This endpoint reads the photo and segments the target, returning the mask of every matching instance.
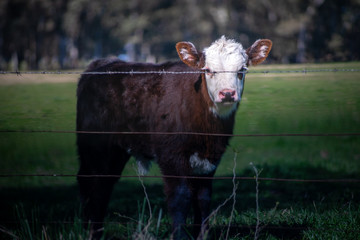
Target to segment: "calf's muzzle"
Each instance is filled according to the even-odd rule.
[[[219,92],[219,98],[223,103],[228,102],[234,102],[238,100],[238,98],[237,94],[235,90],[227,89],[225,89]]]

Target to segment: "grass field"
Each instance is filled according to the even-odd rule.
[[[243,101],[237,114],[235,134],[322,133],[360,133],[360,72],[319,72],[313,73],[252,73],[247,76]],[[260,226],[260,239],[360,239],[360,182],[328,182],[324,183],[259,181]],[[261,170],[260,177],[295,179],[360,179],[360,136],[283,137],[237,137],[233,139],[217,171],[217,176],[232,176],[234,157],[236,151],[236,176],[252,177],[256,174],[249,163],[253,162],[257,169]],[[79,203],[75,177],[0,177],[0,239],[73,239],[86,238],[86,231],[82,230],[79,218]],[[76,75],[0,75],[0,130],[75,130]],[[76,174],[78,166],[75,144],[75,135],[67,133],[10,133],[0,132],[0,174]],[[114,239],[130,239],[141,234],[150,214],[144,201],[144,191],[138,179],[124,178],[117,185],[110,204],[106,227],[107,237]],[[254,180],[239,180],[229,239],[253,239],[256,225],[256,193]],[[158,239],[169,238],[170,220],[167,216],[161,179],[144,179],[144,183],[151,200],[153,219],[147,234]],[[212,221],[210,239],[225,239],[232,208],[232,199],[216,215]],[[269,65],[252,70],[275,70],[333,68],[360,68],[360,63],[340,63],[336,64],[290,65]],[[231,180],[214,180],[213,210],[232,194],[233,184]],[[133,159],[122,175],[135,175]],[[154,165],[149,175],[159,175],[158,166]]]

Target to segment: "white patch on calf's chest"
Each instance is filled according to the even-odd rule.
[[[189,160],[191,168],[193,169],[193,173],[196,174],[208,174],[216,170],[217,166],[216,164],[211,163],[208,159],[204,159],[200,158],[197,152],[192,155],[191,155]]]

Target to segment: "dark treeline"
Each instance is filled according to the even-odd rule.
[[[157,62],[176,58],[175,43],[184,40],[193,42],[200,48],[207,46],[222,34],[237,39],[246,47],[258,38],[269,38],[273,40],[274,46],[269,61],[279,63],[349,61],[360,60],[360,48],[358,42],[360,38],[360,0],[280,0],[276,1],[260,0],[245,1],[235,0],[177,0],[173,1],[163,0],[52,0],[0,0],[0,69],[53,69],[81,67],[91,59],[99,57],[116,56],[131,61],[146,61]]]

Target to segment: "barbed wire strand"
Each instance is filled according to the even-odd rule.
[[[139,175],[124,175],[108,174],[110,175],[102,174],[93,174],[89,175],[75,174],[56,174],[0,174],[0,178],[26,177],[48,177],[69,178],[67,177],[74,178],[74,177],[81,178],[139,178]],[[287,182],[291,182],[314,183],[359,183],[360,179],[350,179],[352,178],[344,179],[297,179],[277,178],[263,177],[259,177],[258,180],[264,181]],[[212,177],[200,176],[189,176],[167,175],[142,175],[141,178],[156,179],[170,178],[183,179],[193,179],[216,180],[234,180],[232,179],[241,180],[255,180],[255,177],[238,177],[216,176]]]
[[[37,221],[30,220],[26,221],[29,223],[50,224],[69,224],[84,223],[88,223],[85,221]],[[289,227],[287,226],[266,226],[265,230],[266,229],[286,229],[303,230],[308,229],[308,227],[296,226]],[[231,228],[246,229],[255,229],[255,226],[249,225],[243,225],[231,224],[230,226]],[[126,221],[105,221],[101,222],[97,221],[95,222],[91,222],[97,224],[97,223],[110,224],[127,224],[130,222]],[[182,224],[180,225],[190,227],[197,226],[201,226],[201,224],[193,224],[190,223],[186,224]],[[1,221],[0,223],[14,224],[19,223],[19,221]],[[219,224],[214,224],[211,226],[215,227],[219,227],[223,228],[228,226],[229,225]],[[171,226],[173,224],[165,222],[161,224],[163,224],[167,226]],[[360,231],[360,228],[359,230],[356,231]]]
[[[356,136],[360,136],[360,132],[356,132],[352,133],[351,132],[343,133],[285,133],[265,134],[261,133],[257,134],[234,134],[216,133],[194,132],[157,132],[153,131],[141,132],[142,131],[135,132],[123,131],[119,132],[115,131],[87,131],[65,130],[13,130],[5,129],[0,131],[0,133],[44,133],[67,134],[89,134],[112,135],[190,135],[207,136],[230,137],[335,137]]]
[[[265,232],[266,231],[277,230],[289,230],[302,231],[306,230],[311,229],[309,226],[268,226],[264,227]],[[27,220],[28,223],[31,224],[37,223],[42,225],[47,224],[79,224],[77,223],[83,224],[88,222],[85,221],[75,221],[77,220],[72,221],[66,220],[68,221],[43,221]],[[255,225],[250,225],[242,224],[244,225],[235,224],[231,224],[230,227],[231,229],[244,230],[251,231],[255,229]],[[110,225],[129,224],[129,222],[127,221],[105,221],[101,222],[91,222],[93,223],[106,224]],[[19,221],[13,221],[9,220],[11,221],[0,221],[1,224],[19,224]],[[213,223],[212,228],[224,228],[228,226],[229,225],[219,224],[214,224]],[[182,226],[187,227],[195,227],[200,225],[198,224],[193,224],[189,223],[191,224],[182,224]],[[347,231],[356,233],[360,231],[359,229],[348,229]],[[164,222],[163,225],[170,227],[172,223],[168,223]],[[3,227],[0,231],[8,231],[8,229],[4,228]],[[322,230],[326,231],[329,229],[325,228]],[[340,232],[340,230],[335,230],[336,232]],[[12,232],[6,232],[8,234]],[[288,235],[285,232],[284,235]],[[11,237],[16,237],[15,235]]]
[[[64,221],[41,221],[27,220],[28,223],[33,224],[31,223],[48,224],[67,224],[88,223],[85,221],[68,221],[70,220]],[[290,226],[292,227],[284,226],[266,226],[265,230],[266,229],[271,230],[304,230],[308,229],[308,227],[296,226]],[[234,229],[255,229],[255,226],[249,225],[242,225],[232,224],[231,223],[230,228]],[[105,221],[101,222],[97,221],[98,222],[93,222],[91,223],[100,224],[110,224],[110,225],[114,224],[118,225],[119,224],[126,224],[130,223],[127,221]],[[20,222],[18,221],[13,221],[9,220],[11,221],[0,221],[0,223],[5,224],[17,224]],[[213,224],[212,227],[215,228],[224,228],[228,226],[229,225],[219,224]],[[191,227],[198,226],[201,224],[193,224],[189,223],[187,224],[182,224],[182,226]],[[170,226],[173,224],[165,222],[161,224],[168,226]],[[360,230],[354,230],[356,231],[360,231]]]
[[[0,75],[4,75],[8,74],[15,75],[41,75],[45,74],[58,75],[69,75],[73,74],[78,75],[106,75],[125,74],[132,75],[141,74],[139,75],[148,74],[156,74],[160,75],[165,74],[201,74],[206,72],[204,71],[168,71],[164,70],[156,71],[138,71],[132,70],[130,71],[95,71],[91,72],[77,71],[0,71]],[[260,70],[238,71],[217,71],[213,73],[244,73],[249,74],[260,73],[264,74],[281,73],[302,73],[307,74],[305,73],[328,72],[360,72],[360,68],[333,68],[313,69],[309,69],[303,68],[305,69],[283,70]]]

